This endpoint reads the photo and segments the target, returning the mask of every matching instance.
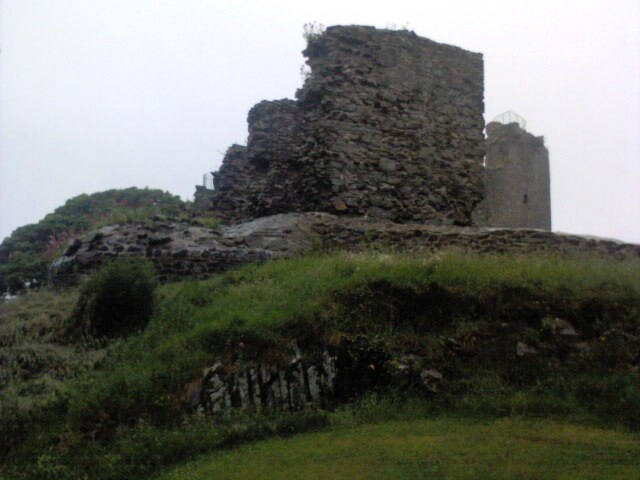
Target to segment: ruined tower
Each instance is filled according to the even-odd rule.
[[[397,221],[451,225],[470,225],[472,211],[483,196],[483,55],[418,37],[414,32],[384,30],[358,26],[336,26],[311,39],[304,53],[312,72],[294,99],[259,103],[249,113],[249,136],[246,148],[234,147],[229,150],[218,173],[214,174],[216,191],[197,194],[225,221],[235,222],[278,213],[297,211],[321,211]],[[224,178],[233,173],[232,183]]]
[[[494,121],[486,126],[485,197],[474,213],[474,221],[479,225],[484,226],[514,228],[535,228],[551,231],[550,179],[548,150],[544,147],[544,137],[537,137],[526,131],[521,123],[514,122],[505,124]]]

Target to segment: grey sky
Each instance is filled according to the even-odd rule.
[[[545,136],[551,159],[553,230],[612,237],[640,243],[640,4],[639,0],[519,1],[349,1],[103,0],[3,0],[0,21],[0,239],[18,226],[36,221],[74,195],[131,186],[160,188],[190,199],[204,172],[217,169],[225,149],[233,142],[245,143],[247,111],[261,99],[292,98],[301,81],[304,22],[408,27],[423,36],[485,54],[485,116],[488,120],[508,109],[523,115],[532,133]]]

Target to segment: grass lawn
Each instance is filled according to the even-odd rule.
[[[630,433],[549,421],[537,421],[509,418],[487,421],[445,418],[427,420],[395,421],[300,435],[285,439],[273,439],[211,454],[163,473],[154,480],[247,479],[458,479],[622,479],[627,480],[640,478],[640,440]]]

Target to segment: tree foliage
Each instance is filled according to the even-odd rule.
[[[83,194],[70,199],[63,205],[44,217],[41,221],[18,228],[0,244],[0,292],[7,291],[16,292],[25,288],[25,284],[45,284],[47,280],[48,265],[54,258],[62,253],[69,239],[88,231],[108,224],[145,222],[156,216],[160,216],[172,219],[188,213],[188,205],[177,196],[155,189],[140,189],[134,187],[125,189],[115,189],[89,195]]]

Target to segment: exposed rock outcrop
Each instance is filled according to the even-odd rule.
[[[82,242],[74,241],[62,257],[53,262],[51,273],[55,284],[74,283],[80,275],[88,273],[111,259],[121,256],[143,256],[153,260],[162,281],[173,281],[188,278],[202,279],[242,264],[292,256],[315,249],[326,250],[340,248],[356,251],[365,248],[376,248],[401,252],[425,252],[452,247],[478,252],[502,252],[525,253],[549,251],[580,254],[585,253],[598,254],[614,258],[640,257],[640,246],[611,240],[526,229],[502,229],[404,224],[345,217],[316,212],[302,214],[292,213],[264,217],[247,223],[210,229],[192,225],[160,223],[153,226],[125,225],[109,226],[92,233]]]
[[[209,413],[218,414],[226,412],[232,408],[261,410],[265,409],[300,410],[311,404],[316,406],[325,408],[331,404],[334,399],[336,376],[336,356],[325,349],[317,358],[305,357],[296,345],[290,359],[285,365],[238,361],[231,365],[223,365],[220,361],[205,371],[200,389],[193,400],[194,405],[202,408]]]

